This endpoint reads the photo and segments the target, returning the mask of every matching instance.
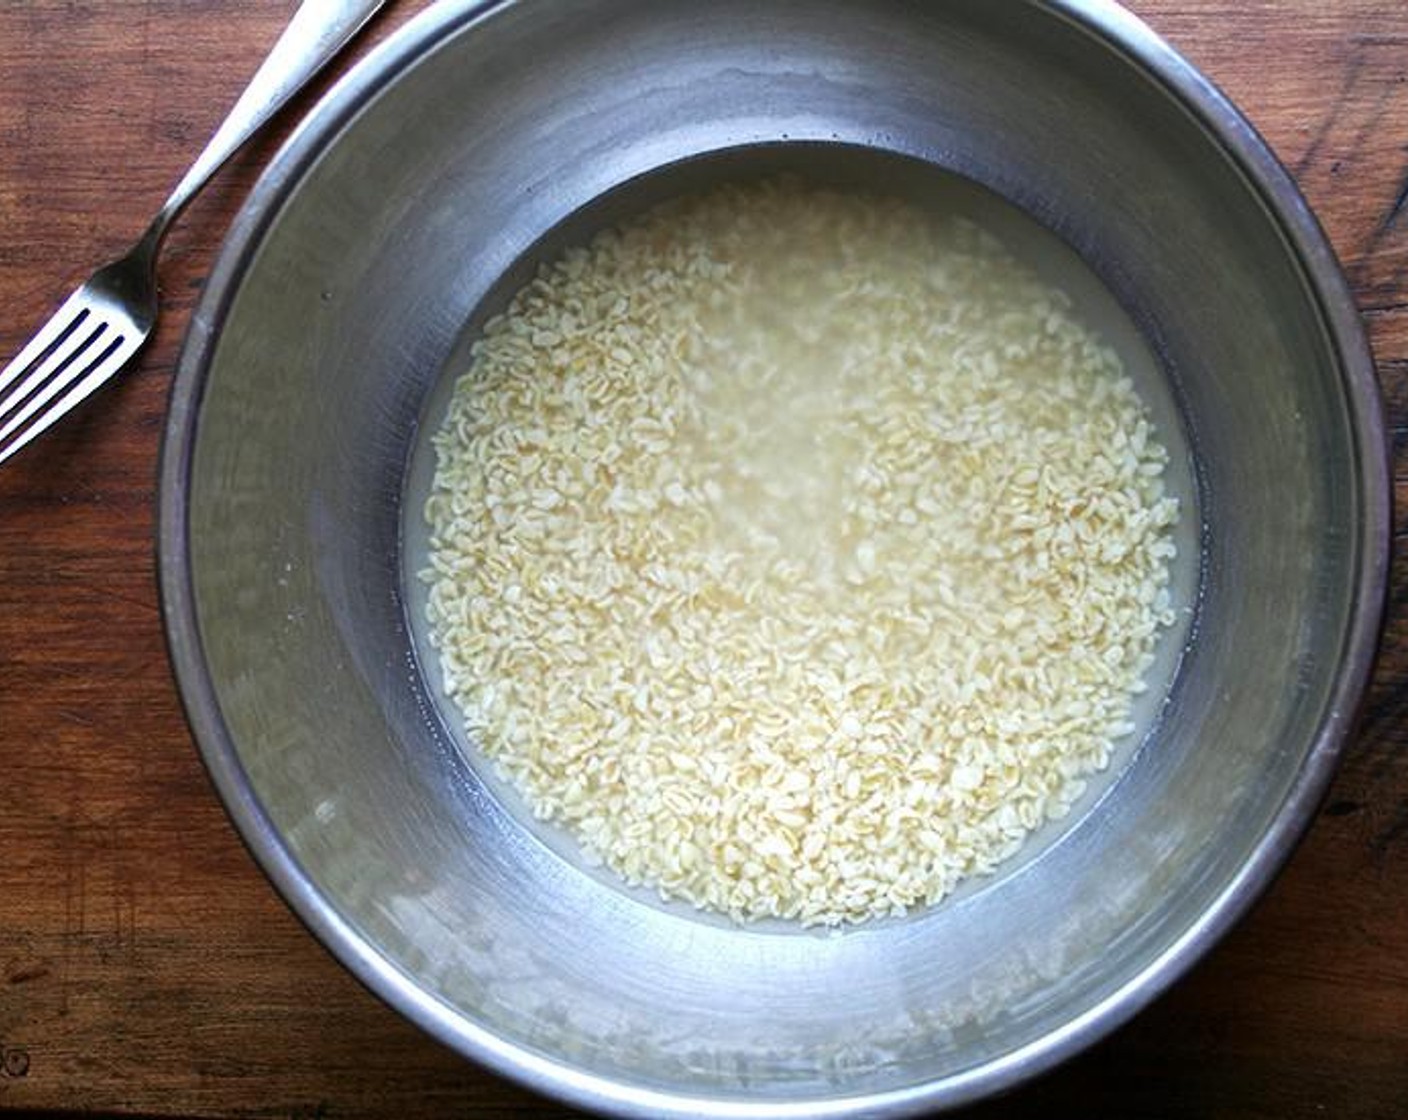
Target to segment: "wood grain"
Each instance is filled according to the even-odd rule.
[[[464,1062],[417,1032],[353,982],[290,915],[239,844],[202,772],[178,708],[161,636],[151,548],[156,453],[170,375],[190,310],[226,225],[276,137],[243,156],[177,227],[163,260],[164,318],[135,373],[0,473],[0,1110],[241,1117],[565,1116],[569,1114]],[[1380,666],[1362,725],[1312,832],[1260,906],[1188,978],[1116,1035],[1045,1079],[968,1114],[976,1118],[1065,1116],[1375,1120],[1408,1114],[1408,559],[1398,559]],[[10,355],[87,269],[124,248],[194,154],[289,15],[288,0],[34,0],[0,7],[0,355]],[[1133,7],[1218,82],[1249,115],[1299,181],[1337,248],[1364,311],[1392,418],[1401,537],[1408,498],[1408,18],[1401,0],[1138,0]],[[419,5],[401,0],[372,37],[382,36]]]

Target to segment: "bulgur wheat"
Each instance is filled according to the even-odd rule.
[[[438,466],[430,499],[430,624],[445,683],[476,744],[523,794],[534,815],[562,823],[589,854],[632,882],[742,920],[770,916],[829,925],[896,913],[940,899],[964,877],[991,871],[1045,820],[1063,816],[1124,734],[1159,631],[1172,620],[1167,588],[1177,502],[1164,492],[1165,453],[1116,355],[1073,316],[1068,301],[969,221],[932,215],[907,203],[782,180],[726,187],[669,203],[550,262],[484,330],[434,441]]]

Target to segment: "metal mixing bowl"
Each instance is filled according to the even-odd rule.
[[[587,1106],[643,1116],[877,1116],[955,1105],[1015,1084],[1113,1029],[1184,972],[1247,907],[1286,857],[1324,791],[1370,669],[1385,585],[1389,501],[1384,431],[1370,357],[1334,258],[1299,195],[1246,122],[1191,67],[1111,3],[858,0],[536,0],[491,4],[442,0],[340,82],[278,155],[238,218],[193,321],[173,395],[161,480],[161,581],[173,661],[195,735],[222,797],[257,859],[305,922],[367,986],[450,1046],[530,1085]],[[1197,473],[1199,599],[1191,638],[1152,729],[1109,786],[1033,857],[932,910],[835,935],[711,923],[621,890],[527,828],[457,749],[410,638],[402,529],[408,465],[426,407],[473,322],[530,248],[585,205],[649,171],[717,150],[762,164],[803,148],[888,177],[887,152],[960,173],[1017,203],[1081,254],[1126,307],[1158,354]]]

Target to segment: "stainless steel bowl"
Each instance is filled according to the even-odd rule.
[[[161,578],[172,657],[195,735],[222,797],[257,859],[307,924],[367,986],[443,1041],[507,1075],[585,1106],[640,1116],[808,1117],[903,1114],[970,1101],[1041,1071],[1119,1025],[1187,969],[1244,910],[1287,856],[1325,788],[1369,673],[1385,586],[1389,496],[1383,425],[1370,356],[1332,253],[1292,184],[1244,119],[1191,67],[1128,14],[1104,0],[992,3],[883,0],[532,0],[489,4],[444,0],[422,15],[336,86],[276,158],[239,217],[193,321],[173,395],[161,480]],[[1100,274],[1157,350],[1197,470],[1200,588],[1193,634],[1153,729],[1107,789],[1029,860],[927,912],[834,936],[713,924],[621,891],[525,827],[466,761],[426,682],[409,631],[402,498],[421,417],[464,337],[530,249],[588,204],[660,167],[704,167],[711,151],[757,167],[804,150],[884,182],[896,165],[943,167],[995,190],[1056,232]]]

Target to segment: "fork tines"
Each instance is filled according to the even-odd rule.
[[[0,373],[0,463],[5,460],[83,400],[112,375],[139,341],[97,311],[82,290],[75,292],[14,359]]]

